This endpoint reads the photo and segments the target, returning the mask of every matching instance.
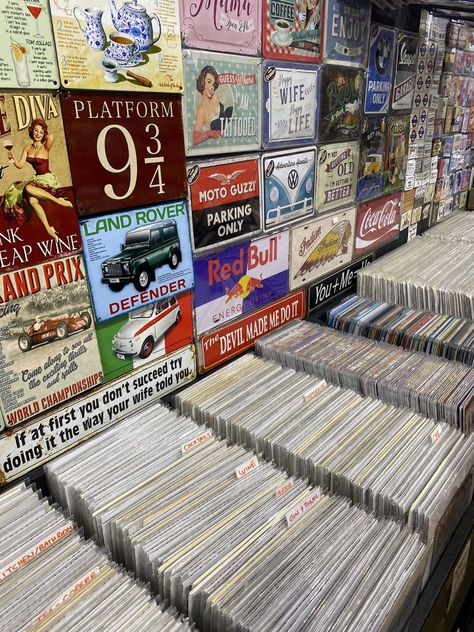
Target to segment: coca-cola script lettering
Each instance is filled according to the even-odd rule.
[[[359,205],[357,214],[355,248],[357,255],[370,251],[397,237],[399,233],[401,200],[401,193],[391,194]]]

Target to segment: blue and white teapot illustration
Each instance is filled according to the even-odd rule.
[[[147,51],[161,36],[161,25],[159,17],[155,13],[148,15],[145,7],[137,3],[137,0],[126,1],[119,10],[114,0],[109,0],[112,17],[112,22],[117,31],[130,34],[138,45],[141,52]],[[153,25],[155,23],[155,36]]]

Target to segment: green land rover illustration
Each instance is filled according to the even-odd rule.
[[[102,273],[102,282],[108,284],[111,290],[118,292],[128,283],[132,282],[138,291],[143,291],[147,289],[151,282],[155,280],[155,269],[167,264],[172,270],[177,267],[182,258],[176,222],[172,220],[165,220],[134,229],[126,233],[125,243],[121,245],[121,253],[109,258],[101,263]]]

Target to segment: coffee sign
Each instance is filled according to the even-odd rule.
[[[367,44],[370,20],[371,5],[369,0],[332,0],[326,3],[325,31],[324,44],[324,62],[362,68],[366,65]]]
[[[289,61],[302,61],[319,63],[322,49],[323,11],[324,0],[263,0],[263,57],[275,59],[285,59]]]
[[[61,81],[64,88],[116,91],[137,91],[169,93],[179,93],[183,91],[182,57],[179,25],[178,0],[143,0],[139,3],[110,0],[95,0],[92,5],[90,0],[56,1],[50,3]]]
[[[259,55],[261,47],[261,19],[262,5],[261,0],[246,0],[242,2],[207,0],[180,0],[180,9],[181,29],[184,43],[186,47],[241,54]]]
[[[259,159],[256,155],[243,158],[223,159],[215,161],[187,162],[188,196],[190,207],[190,219],[193,251],[198,252],[228,243],[258,233],[262,227],[260,204]]]
[[[184,130],[186,154],[190,156],[253,150],[259,150],[261,137],[261,69],[259,60],[241,56],[186,50],[184,54],[185,90],[184,99]]]
[[[262,155],[262,180],[264,227],[265,230],[271,230],[299,220],[314,214],[315,174],[316,147],[283,152],[266,153]]]
[[[385,113],[389,112],[390,97],[394,67],[394,63],[396,47],[396,31],[377,24],[373,24],[371,28],[371,38],[370,40],[364,110],[366,114],[374,114]]]
[[[286,146],[293,147],[300,144],[313,144],[316,140],[319,110],[318,87],[319,69],[313,65],[308,65],[265,61],[263,65],[263,134],[262,143],[264,148],[278,148]]]
[[[417,65],[417,57],[418,39],[416,36],[400,32],[397,39],[397,51],[393,89],[392,96],[392,110],[398,112],[407,111],[411,110],[415,89],[415,77]]]
[[[323,276],[341,266],[350,262],[352,257],[354,238],[355,208],[341,209],[341,210],[331,215],[316,219],[305,225],[293,227],[291,231],[290,282],[290,289],[295,289]]]
[[[282,231],[275,235],[241,242],[236,245],[194,260],[194,269],[196,286],[194,297],[195,333],[198,335],[239,317],[288,293],[288,275],[289,235],[288,231]]]
[[[79,214],[84,215],[158,203],[185,196],[185,174],[181,103],[178,98],[155,95],[145,98],[133,95],[119,98],[108,95],[69,93],[61,97],[67,143]]]
[[[377,248],[382,245],[398,237],[401,217],[401,193],[390,194],[359,205],[357,212],[355,246],[355,252],[356,256],[362,255]]]
[[[344,68],[337,68],[329,66],[323,66],[321,77],[321,96],[319,134],[319,142],[324,142],[340,140],[351,140],[359,137],[361,129],[361,121],[363,78],[362,72]]]
[[[317,169],[316,208],[319,213],[355,202],[357,179],[357,170],[359,155],[359,143],[355,142],[320,145],[318,152]]]

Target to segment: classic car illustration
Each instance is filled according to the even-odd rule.
[[[132,282],[138,291],[143,291],[147,289],[151,281],[155,280],[155,269],[166,264],[173,270],[177,267],[182,258],[176,222],[172,219],[137,228],[127,232],[124,244],[121,245],[121,253],[106,260],[102,263],[102,282],[107,283],[112,291],[121,291],[126,284]]]
[[[122,326],[112,340],[112,348],[117,357],[121,359],[136,356],[143,358],[149,357],[153,351],[155,344],[167,331],[181,320],[181,311],[177,299],[173,296],[168,299],[144,307],[131,313],[128,322]]]
[[[75,313],[75,314],[43,319],[38,316],[35,322],[27,327],[23,333],[18,336],[18,344],[21,351],[25,352],[30,350],[32,346],[56,340],[62,340],[68,337],[69,334],[88,329],[92,321],[90,314],[87,312]]]
[[[372,154],[367,156],[364,169],[364,176],[366,176],[382,172],[382,154]]]

